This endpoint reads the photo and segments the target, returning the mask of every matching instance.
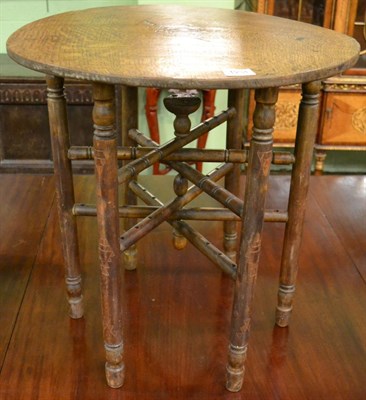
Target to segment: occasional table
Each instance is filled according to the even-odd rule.
[[[292,307],[314,139],[317,129],[320,80],[339,73],[353,65],[358,58],[359,46],[356,41],[346,36],[323,28],[285,19],[233,10],[171,6],[134,6],[97,8],[60,14],[34,22],[16,31],[7,42],[8,54],[19,64],[47,75],[49,117],[65,265],[67,289],[71,318],[81,318],[83,313],[76,221],[76,215],[97,215],[99,238],[103,327],[106,356],[106,374],[108,385],[119,388],[124,380],[122,322],[120,250],[127,270],[136,268],[136,242],[165,220],[174,227],[174,243],[177,248],[183,248],[187,239],[234,279],[235,288],[231,324],[226,386],[229,391],[239,391],[242,386],[261,241],[263,221],[284,221],[286,226],[280,276],[276,322],[279,326],[287,326]],[[137,130],[137,87],[171,88],[181,90],[165,99],[165,107],[175,114],[174,129],[175,138],[161,146]],[[64,77],[93,83],[93,97],[94,147],[70,147],[63,87]],[[279,86],[302,84],[302,99],[299,111],[295,154],[272,153],[272,134],[275,121],[275,108]],[[174,184],[175,197],[165,205],[136,181],[137,175],[156,162],[164,162],[178,172]],[[271,162],[293,164],[288,210],[265,210],[265,201]],[[93,158],[95,162],[97,205],[75,204],[71,160]],[[191,89],[206,90],[228,89],[228,109],[192,129],[189,117],[200,105],[200,99],[186,91]],[[188,219],[223,220],[225,233],[224,250],[218,249],[187,223]],[[226,149],[204,150],[182,148],[187,144],[223,123],[227,124]],[[242,149],[245,109],[245,89],[254,89],[256,105],[253,120],[253,133],[249,150]],[[116,84],[122,87],[122,146],[117,148],[114,98]],[[204,190],[224,207],[198,209],[184,207]],[[206,176],[192,168],[188,162],[213,161],[223,163]],[[241,166],[247,162],[245,194],[243,199],[238,196]],[[123,185],[122,204],[118,203],[118,183]],[[124,218],[125,231],[120,238],[119,217]],[[237,247],[236,233],[240,221],[240,237]],[[147,206],[138,205],[137,198],[143,199]],[[225,176],[224,187],[216,182]]]

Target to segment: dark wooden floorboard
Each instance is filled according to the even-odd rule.
[[[241,393],[231,394],[223,389],[232,292],[232,282],[190,245],[181,253],[171,248],[171,227],[166,223],[139,243],[139,267],[137,272],[124,272],[126,380],[124,388],[114,390],[107,387],[104,380],[104,360],[101,330],[95,218],[81,217],[78,222],[86,307],[85,319],[73,322],[67,316],[58,225],[55,204],[51,209],[42,240],[38,237],[39,251],[20,307],[15,329],[13,325],[14,318],[7,311],[3,324],[11,324],[7,334],[10,341],[0,378],[0,400],[66,399],[124,399],[201,399],[205,400],[274,399],[319,399],[360,400],[365,398],[366,388],[365,372],[366,346],[366,286],[358,270],[359,266],[353,254],[363,254],[352,235],[363,230],[362,218],[354,218],[346,212],[357,207],[350,197],[338,195],[329,209],[324,191],[341,191],[347,184],[339,177],[314,177],[311,182],[294,313],[290,327],[286,329],[274,327],[274,319],[279,263],[284,228],[282,224],[265,224],[259,275],[257,283],[251,336],[244,387]],[[267,203],[269,207],[282,208],[286,205],[289,179],[286,175],[271,178],[270,193]],[[80,201],[92,202],[93,177],[77,177],[77,196]],[[209,238],[219,244],[222,238],[221,223],[195,223]],[[353,221],[352,230],[336,228],[337,214]],[[46,201],[47,191],[39,191],[40,201],[34,199],[33,208]],[[146,178],[152,190],[159,185],[159,190],[167,185],[156,184],[156,179]],[[24,186],[19,179],[13,189],[21,191]],[[14,271],[13,281],[23,280]],[[354,177],[356,186],[364,177]],[[355,201],[365,201],[361,194]],[[35,249],[27,248],[24,253]]]
[[[7,348],[22,301],[42,237],[54,197],[54,183],[51,177],[19,175],[0,175],[0,371],[6,352]]]
[[[364,310],[366,303],[366,287],[352,259],[345,248],[345,243],[341,241],[325,216],[325,210],[319,207],[317,200],[327,186],[315,176],[311,181],[312,190],[308,200],[308,208],[306,216],[294,312],[286,341],[272,342],[275,346],[281,344],[283,353],[281,358],[278,352],[274,352],[275,360],[281,360],[279,364],[274,364],[274,375],[280,384],[277,388],[280,399],[304,398],[309,399],[362,399],[366,392],[366,384],[363,379],[364,374],[366,350],[366,320]],[[284,228],[275,224],[267,224],[264,234],[260,281],[267,266],[272,267],[277,263],[280,251],[276,254],[276,250],[265,244],[274,240]],[[282,189],[274,189],[278,201]],[[285,336],[281,329],[272,331],[280,335]],[[295,374],[288,379],[283,378],[295,370]],[[255,327],[251,338],[255,340]],[[268,384],[276,382],[272,377]],[[339,202],[338,207],[346,206]],[[276,260],[271,258],[276,255]]]
[[[334,230],[366,282],[366,176],[324,176],[317,184],[317,188],[316,198],[318,203],[327,219]],[[315,191],[315,185],[310,191]]]

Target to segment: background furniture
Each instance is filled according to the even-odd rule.
[[[366,53],[360,57],[356,65],[338,76],[323,81],[322,86],[320,116],[317,136],[315,146],[316,170],[321,172],[324,168],[324,164],[328,150],[341,150],[366,151]],[[366,49],[366,44],[364,35],[366,0],[316,0],[245,0],[237,3],[239,8],[265,13],[322,26],[347,34],[356,38],[360,44],[362,50]],[[292,147],[294,142],[296,127],[296,117],[300,96],[300,89],[297,85],[281,88],[277,108],[277,118],[274,135],[276,147]],[[252,93],[249,109],[250,116],[254,110],[253,94]],[[250,122],[247,131],[247,140],[250,140],[251,125]]]

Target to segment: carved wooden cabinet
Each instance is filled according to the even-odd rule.
[[[315,168],[318,172],[323,170],[327,150],[366,150],[366,54],[361,54],[360,59],[356,66],[342,75],[323,82],[322,99],[318,133],[315,148],[316,163]],[[323,26],[355,37],[361,45],[361,50],[366,50],[366,44],[364,35],[366,0],[247,0],[238,3],[238,8],[265,13]],[[277,118],[274,137],[276,146],[285,147],[293,146],[293,141],[295,136],[296,124],[294,117],[300,98],[300,88],[295,87],[283,88],[280,93],[279,100],[277,104]],[[253,112],[252,94],[249,104],[249,115]],[[250,139],[251,126],[249,125],[247,131],[247,139]]]
[[[51,146],[49,138],[49,133],[46,98],[46,85],[43,78],[31,78],[9,77],[0,79],[0,171],[5,172],[45,172],[52,171],[52,163]],[[77,84],[69,82],[67,86],[68,112],[70,119],[70,131],[71,141],[76,145],[88,144],[92,125],[83,115],[84,110],[91,107],[92,102],[91,89],[89,85]],[[77,169],[87,167],[78,164]]]
[[[18,67],[5,55],[0,55],[0,172],[53,172],[51,145],[49,137],[49,126],[46,99],[46,85],[44,77],[36,73],[29,75],[22,68]],[[67,81],[65,86],[68,108],[70,138],[72,145],[92,145],[92,137],[93,125],[90,118],[84,118],[88,113],[92,114],[92,89],[90,84],[73,81]],[[93,170],[93,161],[74,161],[73,166],[77,172],[88,172]],[[120,115],[117,119],[117,130],[120,125]]]
[[[319,130],[315,149],[316,161],[316,169],[321,172],[326,155],[326,150],[366,150],[366,82],[365,77],[357,76],[341,76],[323,82],[323,100]]]

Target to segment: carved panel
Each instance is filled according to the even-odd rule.
[[[2,78],[0,82],[0,171],[50,171],[52,167],[51,158],[52,160],[46,97],[46,85],[44,79],[32,78]],[[67,110],[69,119],[70,138],[72,145],[91,145],[93,128],[91,116],[92,110],[92,93],[90,84],[67,82],[66,87],[66,95],[68,106]],[[77,168],[79,170],[92,169],[84,164],[80,163]]]
[[[46,88],[38,85],[33,85],[31,86],[27,85],[23,85],[26,87],[21,87],[18,85],[0,84],[0,104],[46,104]]]
[[[318,139],[318,143],[324,145],[359,145],[361,146],[366,144],[366,95],[359,93],[341,93],[332,92],[326,93],[323,110],[321,131]]]
[[[278,101],[276,105],[276,118],[273,135],[275,143],[289,144],[293,143],[296,135],[297,119],[298,110],[301,98],[301,93],[300,88],[298,85],[280,91]],[[254,96],[252,92],[249,105],[248,128],[247,140],[250,140],[252,129],[252,119],[255,106]]]
[[[324,87],[325,91],[348,92],[366,92],[366,83],[361,84],[357,83],[353,83],[345,82],[343,83],[326,83]]]
[[[0,171],[22,172],[33,171],[52,171],[52,160],[46,97],[46,85],[44,79],[38,78],[0,78]],[[93,134],[92,109],[92,85],[69,80],[65,85],[70,136],[71,144],[77,146],[91,146]],[[75,164],[76,169],[81,172],[93,170],[93,163],[82,161]],[[120,90],[117,86],[116,93],[117,97],[116,108],[120,108]],[[117,113],[117,132],[120,132],[120,113]]]
[[[0,104],[46,104],[47,97],[46,94],[46,84],[42,81],[32,83],[0,83]],[[69,83],[65,85],[66,91],[66,97],[68,104],[92,104],[92,90],[90,85],[86,84],[73,84]]]
[[[356,131],[360,132],[362,134],[366,134],[366,107],[365,107],[356,111],[352,116],[352,125]]]
[[[288,101],[283,101],[276,104],[276,114],[275,131],[278,130],[284,131],[287,130],[292,130],[296,129],[299,104],[294,102]]]

